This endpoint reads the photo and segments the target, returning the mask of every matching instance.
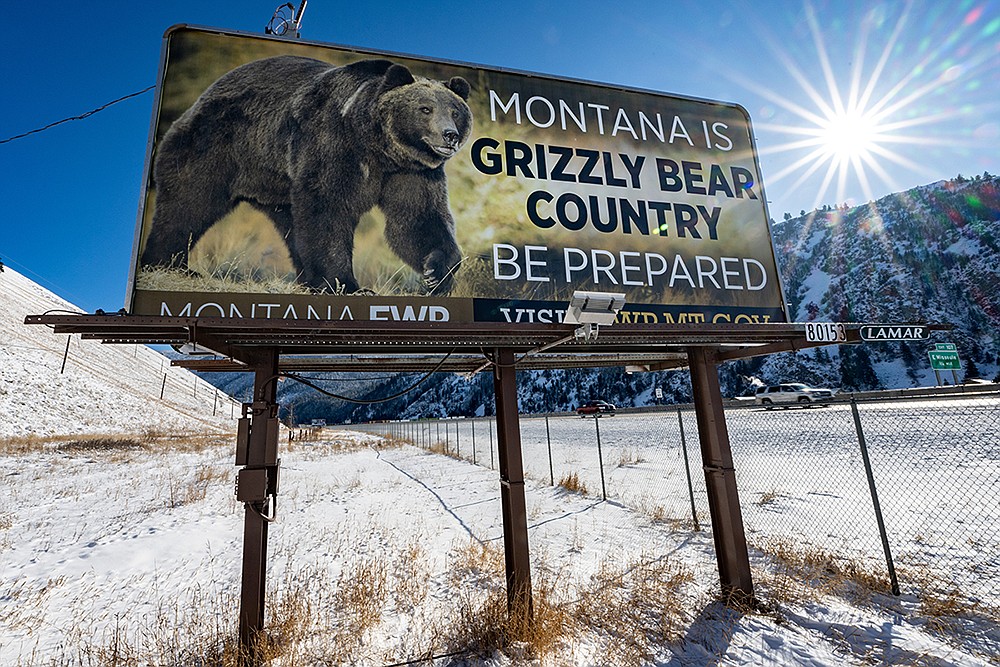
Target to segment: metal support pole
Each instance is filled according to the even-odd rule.
[[[167,375],[168,374],[164,373],[162,382],[161,386],[160,399],[161,401],[164,397],[165,391],[165,386],[167,378]]]
[[[594,419],[597,443],[597,447],[602,488],[602,501],[607,499],[604,468],[599,424],[599,414],[595,412]]]
[[[259,667],[262,663],[259,643],[264,629],[265,595],[268,525],[274,518],[274,498],[277,492],[278,405],[277,400],[278,349],[266,349],[246,361],[255,373],[253,402],[243,408],[250,413],[249,430],[238,442],[236,464],[246,466],[240,470],[237,482],[237,499],[243,501],[245,506],[244,542],[242,568],[242,582],[239,623],[240,664],[246,667]],[[270,499],[271,515],[266,514]]]
[[[687,351],[702,455],[713,535],[719,568],[721,586],[725,595],[751,600],[753,595],[753,585],[745,533],[737,489],[735,472],[715,360],[715,350],[692,346]]]
[[[493,427],[488,417],[487,424],[490,442],[490,464],[491,470],[494,469],[494,454],[493,431]]]
[[[865,437],[863,432],[856,400],[852,396],[851,403],[852,411],[859,445],[862,456],[877,523],[891,584],[891,590],[894,595],[900,595],[900,590],[881,509]]]
[[[495,353],[494,376],[503,527],[504,527],[505,565],[507,586],[508,612],[511,616],[520,619],[530,619],[532,615],[532,602],[526,508],[521,441],[517,405],[516,375],[514,365],[515,356],[513,350],[499,349]]]
[[[460,436],[459,429],[459,423],[460,422],[456,421],[456,447],[457,457],[461,460]]]
[[[474,417],[471,421],[472,441],[472,458],[474,465],[477,463],[476,458],[475,428],[475,420]]]
[[[685,435],[682,412],[679,408],[677,411],[680,431],[680,437],[689,494],[691,506],[692,518],[695,531],[700,531],[700,527],[697,516],[695,502],[693,492],[693,487]]]
[[[554,474],[551,444],[549,418],[547,414],[545,418],[547,443],[548,456],[550,467],[550,485],[554,486]]]
[[[66,345],[64,353],[64,357],[62,363],[60,374],[64,373],[67,361],[70,344],[72,337],[73,336],[69,335],[67,337]]]

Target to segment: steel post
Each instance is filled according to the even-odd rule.
[[[546,431],[547,447],[550,471],[550,485],[554,486],[554,473],[552,455],[550,430],[549,419],[548,415],[545,416]]]
[[[700,531],[700,527],[697,516],[691,473],[684,428],[682,411],[679,408],[677,411],[682,452],[683,456],[692,514],[693,525],[695,531]]]
[[[532,614],[532,602],[526,507],[521,442],[517,404],[515,357],[513,350],[501,349],[495,352],[494,379],[499,466],[504,537],[508,611],[511,616],[521,619],[530,619]]]
[[[689,347],[688,354],[693,396],[699,433],[713,535],[723,593],[728,596],[740,597],[745,601],[752,600],[753,585],[745,534],[737,489],[735,472],[715,359],[715,350],[703,347]]]
[[[599,420],[600,414],[595,412],[594,417],[598,457],[599,461],[599,468],[601,477],[602,493],[602,500],[607,500],[605,477],[600,433]]]
[[[258,667],[261,663],[259,642],[264,628],[268,525],[273,518],[265,515],[268,494],[276,493],[277,479],[277,395],[278,349],[268,349],[248,361],[254,372],[254,390],[249,429],[244,452],[237,452],[237,464],[246,466],[240,471],[239,483],[245,475],[248,486],[251,480],[264,478],[264,488],[238,490],[238,498],[241,494],[256,496],[256,500],[245,501],[244,536],[239,624],[240,664],[249,667]]]
[[[890,579],[891,592],[895,595],[901,595],[897,575],[895,569],[875,482],[868,449],[861,422],[856,400],[852,396],[851,403],[852,413],[859,445],[862,456],[876,520]]]

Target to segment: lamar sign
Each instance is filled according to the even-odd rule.
[[[917,340],[927,340],[929,336],[929,328],[924,325],[900,324],[888,324],[884,325],[864,325],[858,330],[863,341],[894,341]]]
[[[785,322],[786,317],[749,117],[736,105],[611,86],[333,46],[180,26],[165,35],[144,192],[137,226],[129,305],[132,314],[311,319],[430,319],[438,321],[560,322],[575,290],[625,293],[627,305],[618,318],[621,323]]]

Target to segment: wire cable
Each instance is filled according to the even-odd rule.
[[[97,108],[91,110],[79,115],[62,119],[41,127],[4,139],[0,139],[0,144],[5,144],[21,138],[45,131],[61,124],[71,121],[84,119],[106,109],[111,106],[118,103],[145,93],[155,88],[155,84],[142,90],[132,93],[111,101]]]
[[[326,390],[303,377],[292,373],[283,372],[278,375],[280,377],[285,377],[305,385],[327,396],[348,402],[357,404],[366,405],[382,403],[397,399],[403,396],[419,386],[429,378],[433,373],[437,372],[454,353],[454,348],[446,354],[436,366],[429,371],[413,384],[405,389],[397,393],[390,396],[378,399],[361,399],[344,396]]]

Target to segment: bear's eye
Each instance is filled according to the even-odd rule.
[[[432,112],[432,110],[430,106],[421,106],[419,110],[420,110],[420,112],[426,115],[430,115]]]

